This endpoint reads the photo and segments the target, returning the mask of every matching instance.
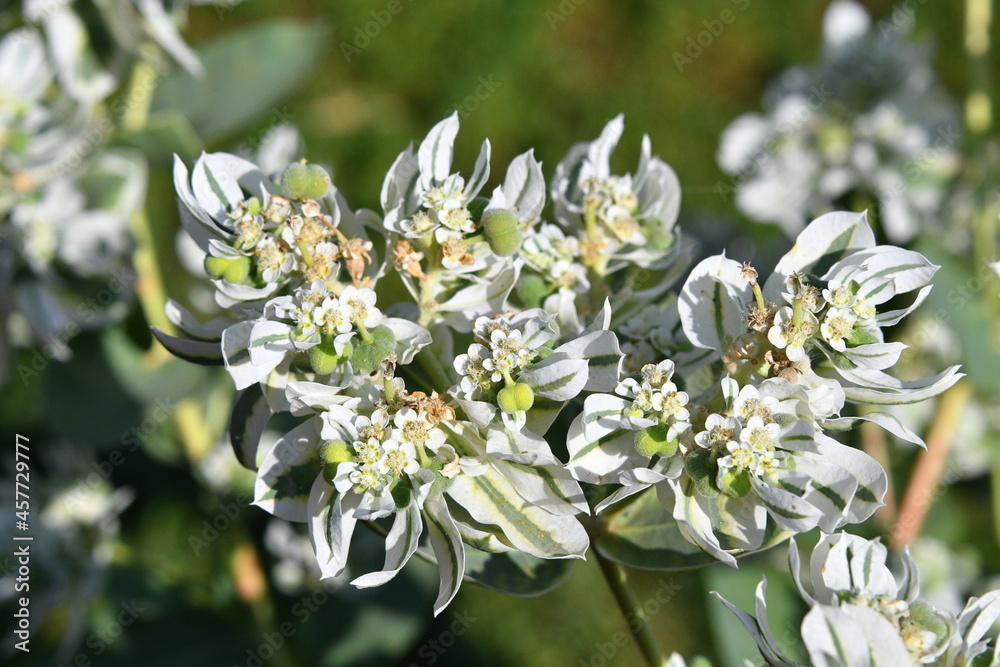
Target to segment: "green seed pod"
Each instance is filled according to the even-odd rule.
[[[296,162],[291,164],[286,168],[281,177],[281,186],[286,195],[293,200],[300,200],[305,198],[305,193],[307,189],[309,178],[307,165],[301,162]]]
[[[356,343],[350,358],[352,366],[356,372],[368,374],[376,370],[383,359],[394,353],[396,341],[393,332],[387,327],[382,325],[370,331],[371,341],[361,341]]]
[[[542,277],[535,275],[522,275],[516,286],[516,290],[519,297],[527,308],[534,308],[541,307],[542,301],[551,291],[547,283]]]
[[[204,266],[208,275],[215,279],[222,279],[234,284],[242,284],[249,276],[252,263],[250,257],[217,257],[209,255],[205,259]]]
[[[215,279],[221,279],[232,260],[231,258],[222,257],[218,257],[210,255],[206,255],[204,262],[204,267],[208,275]]]
[[[720,493],[717,482],[718,465],[712,451],[705,449],[694,449],[685,459],[685,470],[694,483],[697,492],[706,497],[712,498],[717,497]]]
[[[636,432],[634,439],[634,444],[637,451],[643,456],[650,457],[654,455],[669,456],[676,452],[678,444],[676,439],[668,439],[668,430],[666,426],[662,425],[654,425]]]
[[[489,200],[484,197],[477,197],[467,203],[466,207],[470,214],[472,221],[478,224],[481,220],[483,214],[488,206]]]
[[[741,470],[729,469],[723,476],[721,487],[722,492],[734,497],[742,498],[748,495],[752,488],[749,476],[746,470]]]
[[[407,479],[401,478],[391,490],[391,494],[393,498],[396,509],[402,509],[408,507],[413,497],[413,491],[412,487]]]
[[[309,349],[310,364],[314,372],[321,375],[328,375],[351,354],[350,345],[345,349],[344,354],[338,354],[335,349],[332,343],[323,342]]]
[[[343,441],[339,440],[334,440],[322,444],[319,449],[320,458],[323,464],[322,474],[326,482],[332,485],[336,476],[336,472],[340,463],[353,460],[353,453],[349,445]]]
[[[304,197],[306,199],[318,199],[324,196],[330,188],[331,184],[331,179],[329,175],[322,166],[316,164],[308,165],[308,175]]]
[[[503,388],[498,393],[497,398],[498,406],[505,412],[512,413],[529,410],[532,406],[534,401],[534,393],[531,387],[525,383],[517,382]]]
[[[522,237],[517,218],[511,210],[503,209],[493,209],[485,212],[482,217],[481,226],[492,251],[499,256],[510,256],[516,253],[521,246]]]
[[[252,266],[251,257],[239,257],[232,260],[229,265],[223,273],[223,279],[232,284],[243,284],[249,276]]]

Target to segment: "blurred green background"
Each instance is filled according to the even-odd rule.
[[[748,223],[714,187],[728,181],[714,161],[721,131],[740,113],[759,109],[764,85],[787,66],[816,60],[826,2],[595,0],[533,1],[397,0],[401,11],[391,15],[389,0],[247,2],[236,6],[193,8],[185,35],[195,48],[258,22],[295,18],[322,31],[302,43],[298,67],[309,67],[305,81],[251,122],[204,133],[209,151],[253,147],[275,122],[292,121],[305,137],[308,158],[332,166],[334,181],[354,207],[376,208],[383,175],[399,151],[457,108],[462,117],[455,164],[468,171],[484,137],[493,142],[494,183],[512,157],[533,146],[548,175],[573,142],[595,137],[608,119],[623,111],[627,129],[613,166],[631,171],[643,132],[650,134],[654,151],[677,171],[684,189],[680,227],[711,250],[736,243],[735,256],[775,257],[791,245],[777,229]],[[329,594],[312,584],[293,594],[280,592],[262,578],[275,562],[260,546],[269,516],[240,502],[237,494],[216,494],[193,473],[189,460],[204,453],[181,445],[185,397],[215,407],[209,418],[221,423],[228,417],[229,378],[221,371],[180,365],[145,374],[136,352],[151,344],[138,308],[120,336],[84,334],[74,342],[75,360],[53,365],[36,381],[8,384],[0,401],[4,432],[28,433],[37,450],[57,441],[88,453],[100,464],[120,446],[121,436],[149,415],[154,400],[166,400],[182,418],[159,422],[110,474],[115,486],[129,486],[137,496],[122,518],[122,536],[104,595],[89,603],[83,644],[57,661],[49,650],[64,632],[57,619],[33,639],[38,652],[14,658],[10,664],[151,665],[620,665],[640,664],[641,655],[622,633],[626,629],[594,563],[577,563],[565,586],[540,599],[520,600],[467,584],[438,620],[429,616],[437,570],[415,561],[399,579],[378,590],[339,589]],[[708,591],[720,588],[732,602],[748,609],[761,572],[769,575],[776,635],[784,638],[803,610],[791,601],[783,548],[746,560],[738,572],[719,567],[696,573],[636,573],[638,599],[657,602],[652,622],[663,646],[691,657],[701,653],[721,665],[742,665],[739,656],[756,657],[752,641]],[[944,490],[931,514],[926,533],[977,546],[987,575],[1000,570],[989,514],[989,484],[985,480]],[[148,208],[170,295],[185,301],[187,278],[173,253],[177,221],[167,149],[195,152],[198,143],[172,140],[149,149],[153,164]],[[966,84],[961,2],[910,2],[915,7],[916,33],[936,44],[935,64],[948,89],[961,98]],[[736,17],[680,71],[674,60],[726,10]],[[230,67],[264,90],[282,90],[284,59],[273,68],[248,72],[249,63],[232,61]],[[233,505],[239,509],[218,539],[196,555],[189,539]],[[143,611],[113,636],[122,603],[134,600]],[[240,98],[220,92],[208,102],[239,114]],[[876,20],[890,16],[898,3],[866,1]],[[905,471],[913,453],[907,449],[898,466]]]

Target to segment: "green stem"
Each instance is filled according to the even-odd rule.
[[[153,96],[160,73],[152,63],[144,59],[140,59],[135,63],[125,96],[125,102],[119,122],[119,129],[126,134],[132,134],[144,128],[148,120]]]
[[[969,92],[965,101],[965,114],[966,124],[970,135],[977,137],[987,134],[992,123],[991,81],[989,56],[990,44],[990,30],[992,15],[991,0],[966,0],[965,7],[966,13],[964,44],[969,63]]]
[[[636,641],[648,664],[652,667],[667,667],[668,658],[657,643],[645,613],[640,603],[628,584],[626,569],[619,564],[605,558],[595,549],[592,551],[613,594],[628,628]]]

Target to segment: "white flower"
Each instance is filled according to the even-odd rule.
[[[425,448],[435,453],[445,442],[446,437],[444,432],[432,424],[423,412],[419,412],[409,407],[404,407],[395,414],[394,421],[393,437],[401,443],[409,445],[415,448]]]
[[[812,312],[804,312],[797,324],[793,322],[793,307],[783,307],[775,314],[774,323],[768,331],[768,340],[777,348],[783,350],[790,361],[796,362],[806,358],[805,346],[816,331],[818,322]]]
[[[844,339],[850,337],[854,331],[854,327],[858,320],[857,316],[851,310],[836,308],[831,308],[827,311],[820,328],[821,336],[830,344],[832,348],[841,352],[846,349],[846,343]]]
[[[740,433],[740,441],[747,445],[756,453],[773,453],[778,443],[780,427],[777,423],[765,423],[760,416],[754,415],[748,421]]]
[[[382,445],[382,458],[380,463],[387,473],[397,478],[402,475],[413,475],[421,468],[417,458],[416,449],[413,443],[405,441],[389,440]]]
[[[341,306],[347,310],[350,322],[361,325],[369,329],[379,326],[382,322],[382,312],[375,306],[377,297],[373,289],[365,287],[359,288],[349,285],[343,289],[339,299]]]
[[[738,443],[741,435],[741,423],[735,418],[713,413],[706,420],[704,429],[694,436],[695,442],[700,448],[722,450],[727,449],[730,443]]]

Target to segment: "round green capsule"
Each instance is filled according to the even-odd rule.
[[[668,436],[668,430],[666,426],[657,424],[643,429],[637,432],[634,437],[634,444],[637,451],[643,456],[650,457],[654,455],[669,456],[676,452],[678,444],[676,439],[670,439]]]
[[[205,258],[204,267],[209,276],[216,279],[221,279],[234,284],[241,284],[245,282],[249,276],[252,264],[250,257],[217,257],[209,255]]]
[[[320,165],[297,162],[288,166],[281,177],[281,186],[285,193],[293,200],[317,199],[326,194],[330,187],[331,181],[329,174]]]
[[[511,210],[505,209],[494,209],[485,211],[482,217],[481,226],[492,251],[499,256],[510,256],[516,253],[521,246],[522,236],[517,218]]]
[[[497,399],[498,405],[504,412],[511,413],[528,410],[532,407],[534,400],[534,393],[531,387],[525,383],[517,382],[505,387],[498,392]]]

